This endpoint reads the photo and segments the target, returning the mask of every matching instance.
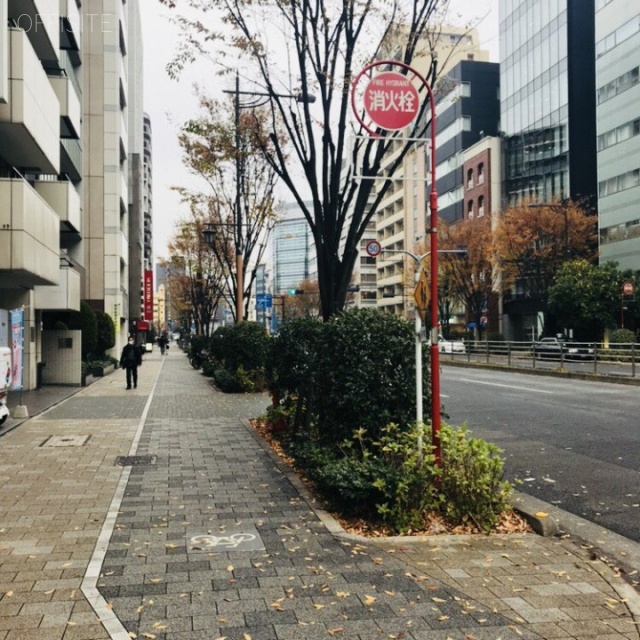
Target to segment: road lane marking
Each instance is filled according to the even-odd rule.
[[[525,391],[530,392],[545,394],[554,394],[554,392],[545,390],[537,389],[529,387],[521,387],[517,386],[491,382],[474,380],[470,379],[458,378],[459,381],[485,385]]]

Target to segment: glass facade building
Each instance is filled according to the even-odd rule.
[[[640,269],[640,3],[623,0],[598,0],[596,4],[596,79],[599,236],[601,261],[616,261],[622,269]]]
[[[524,199],[547,202],[557,198],[586,199],[591,205],[595,205],[596,165],[595,119],[595,11],[594,0],[500,0],[500,49],[501,127],[504,138],[505,167],[504,188],[507,204],[514,204]]]
[[[272,234],[273,260],[273,293],[286,293],[288,289],[296,289],[303,280],[317,280],[317,275],[315,247],[308,222],[297,209],[297,205],[286,207],[279,221],[275,224]]]

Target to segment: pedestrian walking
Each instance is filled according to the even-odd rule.
[[[137,370],[142,363],[142,357],[140,349],[135,346],[133,337],[129,337],[128,344],[124,346],[120,359],[120,366],[126,369],[126,380],[127,384],[126,389],[130,389],[133,381],[133,388],[137,388],[138,373]]]
[[[163,333],[158,339],[158,343],[160,347],[161,353],[163,355],[165,354],[165,350],[168,346],[168,342],[169,342],[167,335]]]

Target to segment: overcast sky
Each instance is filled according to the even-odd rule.
[[[195,82],[217,95],[223,89],[232,88],[230,78],[221,79],[215,76],[211,63],[201,62],[187,69],[178,81],[170,79],[166,72],[166,66],[174,54],[178,40],[178,32],[168,19],[169,11],[156,0],[141,0],[142,23],[144,47],[144,97],[145,111],[151,116],[153,153],[153,223],[154,255],[156,259],[167,256],[167,244],[173,234],[176,223],[187,214],[177,195],[171,190],[171,186],[184,186],[197,188],[197,181],[182,167],[180,150],[177,140],[177,130],[182,123],[197,114],[197,102],[194,96],[193,86]],[[459,14],[470,20],[479,20],[478,28],[480,33],[482,47],[491,51],[491,61],[498,62],[498,0],[486,0],[480,3],[475,0],[451,0],[452,15]]]

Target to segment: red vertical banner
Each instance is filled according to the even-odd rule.
[[[143,314],[144,320],[151,322],[153,321],[153,270],[144,270],[144,307]]]

